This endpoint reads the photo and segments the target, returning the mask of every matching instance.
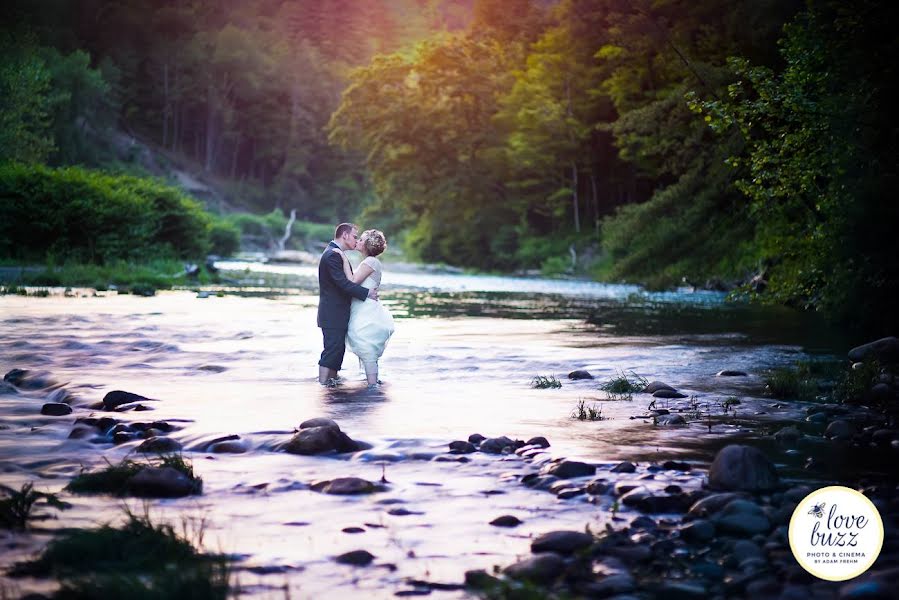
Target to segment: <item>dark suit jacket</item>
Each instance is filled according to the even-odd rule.
[[[342,258],[331,249],[339,248],[332,240],[320,258],[318,275],[319,285],[318,326],[324,328],[346,329],[349,321],[351,301],[353,297],[364,301],[368,294],[368,289],[361,285],[356,284],[347,279],[343,270]]]

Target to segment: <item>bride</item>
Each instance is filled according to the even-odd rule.
[[[378,301],[360,301],[354,298],[352,302],[346,342],[347,347],[358,356],[364,368],[369,387],[374,387],[381,383],[378,379],[378,360],[383,353],[387,343],[394,331],[393,319],[388,310]],[[385,236],[380,230],[371,229],[363,232],[357,242],[355,249],[363,255],[363,259],[354,274],[345,254],[335,249],[342,256],[344,271],[348,279],[369,289],[380,287],[382,272],[381,261],[377,258],[385,249],[387,245]]]

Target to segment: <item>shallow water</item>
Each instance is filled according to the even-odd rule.
[[[648,461],[679,457],[707,465],[717,447],[736,437],[754,435],[744,421],[776,423],[803,414],[803,405],[763,398],[763,371],[808,357],[825,358],[845,351],[820,323],[788,311],[726,305],[722,294],[686,292],[649,295],[635,287],[571,281],[386,272],[382,298],[397,318],[397,330],[382,361],[383,388],[370,392],[351,355],[346,359],[343,385],[333,390],[319,387],[316,378],[322,336],[314,324],[317,297],[311,268],[254,266],[255,271],[280,271],[300,278],[298,289],[202,298],[189,291],[164,292],[148,299],[109,293],[96,297],[0,298],[0,369],[24,368],[48,371],[84,403],[99,401],[109,390],[122,389],[155,399],[153,412],[115,414],[124,421],[167,419],[184,427],[171,434],[189,449],[219,436],[238,434],[251,448],[243,455],[188,453],[204,483],[203,497],[152,502],[152,512],[164,518],[205,517],[207,545],[243,557],[240,583],[253,596],[297,598],[317,597],[326,592],[347,598],[362,589],[375,598],[411,588],[410,579],[460,583],[465,570],[508,563],[529,552],[530,536],[554,529],[600,527],[611,518],[610,507],[525,489],[513,479],[538,467],[514,457],[475,455],[465,464],[427,460],[446,451],[446,444],[475,432],[525,439],[541,434],[551,441],[550,454],[611,465],[622,459]],[[136,448],[137,442],[116,446],[66,439],[75,417],[91,414],[83,406],[67,417],[43,417],[38,414],[45,391],[0,396],[0,468],[7,486],[37,480],[38,490],[59,491],[79,470],[118,461]],[[664,380],[713,410],[729,395],[742,399],[735,416],[678,428],[656,427],[644,416],[651,397],[637,393],[629,400],[611,400],[597,387],[603,379],[631,371],[650,380]],[[303,457],[273,451],[301,421],[314,417],[333,417],[350,437],[373,444],[373,448],[350,459]],[[121,518],[120,499],[67,496],[76,506],[44,527],[85,526]],[[343,476],[388,480],[388,491],[364,497],[333,497],[308,490],[309,482]],[[332,556],[361,547],[376,555],[375,566],[364,569],[335,565]],[[601,406],[604,421],[584,422],[570,418],[577,401]],[[653,485],[675,481],[687,489],[702,484],[700,475],[660,475]],[[510,512],[526,522],[512,531],[489,526],[489,520]],[[535,375],[553,375],[564,383],[561,389],[531,389],[530,382]],[[25,557],[28,544],[0,552],[0,567]],[[573,369],[588,369],[598,380],[571,381],[565,376]],[[745,370],[749,377],[717,378],[721,369]],[[41,589],[42,583],[30,580],[14,582],[25,589]],[[465,597],[464,591],[433,591],[440,597]],[[347,526],[362,526],[364,533],[342,533]],[[400,505],[413,514],[389,514]]]

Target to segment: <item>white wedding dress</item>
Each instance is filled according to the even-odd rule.
[[[394,331],[394,323],[391,314],[381,302],[369,299],[362,301],[353,297],[346,341],[347,348],[359,357],[363,364],[376,363],[383,353],[387,343]],[[382,273],[382,266],[380,260],[375,257],[369,256],[364,259],[360,265],[366,264],[372,268],[372,273],[360,284],[369,289],[380,286]]]

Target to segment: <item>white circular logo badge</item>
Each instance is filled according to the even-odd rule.
[[[801,501],[793,513],[789,526],[789,540],[792,553],[802,567],[816,577],[831,581],[843,581],[857,577],[873,565],[880,553],[884,537],[883,523],[878,510],[868,498],[858,491],[842,486],[830,486],[812,492]]]

